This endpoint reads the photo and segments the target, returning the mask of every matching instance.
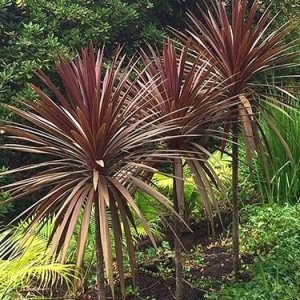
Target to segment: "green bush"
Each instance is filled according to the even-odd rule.
[[[152,43],[160,40],[166,34],[168,25],[183,30],[187,18],[185,13],[189,9],[193,11],[198,1],[148,0],[133,0],[129,1],[119,0],[94,0],[90,1],[78,0],[55,0],[51,1],[43,0],[0,0],[0,102],[9,103],[18,99],[25,98],[30,100],[36,98],[28,86],[26,82],[34,82],[34,71],[39,68],[48,69],[47,74],[52,69],[54,57],[61,56],[72,57],[75,50],[87,45],[91,41],[97,46],[106,44],[108,54],[115,48],[118,43],[124,44],[125,51],[131,54],[135,52],[137,48],[147,42]],[[283,18],[289,19],[295,12],[300,0],[293,0],[292,6],[287,6],[280,1],[273,1],[271,6],[274,11],[283,11],[278,21],[281,25]],[[0,115],[7,116],[7,112],[0,108]],[[266,0],[262,3],[269,4],[270,0]]]
[[[197,1],[192,1],[188,4],[175,1],[139,0],[124,1],[120,0],[94,0],[90,1],[78,0],[24,0],[20,1],[6,0],[0,0],[0,103],[7,103],[24,98],[31,100],[36,97],[26,83],[35,81],[34,71],[40,68],[47,69],[47,75],[52,69],[54,60],[57,56],[70,57],[74,56],[74,51],[93,42],[96,47],[106,44],[106,52],[108,57],[118,43],[124,44],[125,51],[130,54],[134,53],[138,47],[147,42],[152,43],[161,39],[167,30],[168,24],[177,28],[184,26],[184,18],[186,9],[195,7]],[[0,115],[8,115],[0,107]]]
[[[13,204],[10,204],[0,208],[0,217],[4,217],[5,215],[6,214],[13,209]],[[0,192],[0,203],[8,199],[9,195],[7,192]],[[1,172],[4,172],[6,170],[3,166],[1,169],[0,167],[0,184],[6,183],[8,179],[1,177]]]
[[[225,285],[219,292],[207,295],[207,299],[232,300],[294,300],[299,299],[300,289],[300,263],[299,259],[300,253],[300,206],[262,205],[264,206],[247,206],[242,210],[242,214],[241,239],[241,249],[244,254],[254,255],[254,263],[248,268],[252,278],[248,283],[237,282]]]
[[[295,19],[297,20],[299,15],[298,15],[300,7],[300,1],[298,0],[265,0],[261,1],[266,5],[270,5],[272,13],[272,15],[275,15],[279,13],[278,18],[277,16],[278,21],[276,22],[281,23],[286,22],[292,20],[290,19]]]

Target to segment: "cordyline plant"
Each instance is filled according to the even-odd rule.
[[[230,122],[230,114],[226,113],[227,109],[230,105],[235,105],[233,99],[223,98],[228,86],[224,83],[216,84],[219,80],[218,76],[213,72],[213,68],[209,62],[203,60],[203,56],[195,57],[190,53],[188,45],[177,47],[169,40],[163,44],[162,54],[149,46],[147,53],[143,50],[142,55],[143,61],[146,66],[146,82],[162,74],[155,82],[152,94],[148,103],[155,116],[159,116],[162,121],[175,123],[177,128],[167,133],[174,137],[166,143],[167,150],[183,154],[192,174],[208,216],[214,231],[213,216],[213,204],[216,204],[214,200],[213,185],[222,190],[222,185],[214,171],[206,160],[210,155],[207,147],[209,138],[220,138],[218,127],[225,121]],[[183,158],[177,157],[172,159],[173,173],[173,196],[175,210],[182,218],[184,214],[184,199]],[[182,299],[183,284],[181,255],[182,247],[180,240],[182,230],[178,220],[174,218],[174,230],[176,278],[176,299]]]
[[[232,0],[232,11],[227,10],[223,1],[217,0],[215,11],[204,12],[199,8],[202,20],[192,13],[188,13],[191,20],[190,29],[184,34],[176,33],[184,41],[192,39],[191,45],[197,52],[202,53],[211,61],[220,77],[229,80],[231,84],[227,92],[228,97],[234,98],[238,97],[239,103],[232,107],[232,116],[235,122],[225,123],[224,130],[225,137],[232,131],[232,144],[233,170],[232,174],[233,188],[233,247],[234,269],[236,274],[239,268],[238,207],[238,137],[241,127],[246,149],[247,157],[250,164],[255,151],[262,154],[261,142],[266,142],[257,122],[261,112],[277,134],[279,133],[266,108],[266,103],[270,103],[280,110],[280,106],[285,105],[283,97],[275,97],[262,90],[263,86],[255,82],[256,76],[272,70],[293,67],[297,64],[292,62],[297,52],[293,50],[298,41],[284,43],[284,39],[292,30],[294,26],[289,23],[276,30],[271,31],[271,26],[274,18],[270,18],[267,8],[257,20],[259,9],[258,1],[254,1],[249,10],[248,0]],[[271,88],[275,88],[286,94],[291,95],[275,83]],[[282,137],[278,136],[284,146],[288,148]]]
[[[145,157],[151,157],[153,145],[157,138],[162,141],[167,131],[176,128],[169,122],[163,122],[157,117],[149,116],[145,99],[152,90],[153,81],[149,81],[143,88],[137,89],[134,82],[128,84],[129,76],[134,76],[131,62],[122,69],[124,58],[120,56],[120,50],[117,51],[109,67],[105,68],[102,49],[96,56],[92,50],[83,49],[81,56],[72,62],[58,61],[57,68],[64,87],[64,93],[59,90],[44,73],[39,72],[40,78],[51,92],[52,98],[35,85],[33,88],[40,98],[36,103],[23,103],[29,109],[25,111],[9,105],[9,109],[26,122],[22,123],[9,122],[1,128],[12,141],[0,148],[39,154],[44,157],[44,161],[5,172],[3,176],[35,169],[37,175],[0,187],[10,193],[10,198],[3,205],[22,198],[32,193],[44,190],[48,193],[30,207],[32,218],[27,232],[48,218],[53,217],[54,227],[51,237],[51,250],[64,262],[67,256],[68,247],[76,225],[81,220],[77,251],[77,266],[80,267],[83,260],[92,211],[95,209],[97,269],[99,299],[105,299],[104,282],[104,269],[114,297],[112,243],[114,242],[116,260],[122,291],[124,296],[124,282],[122,236],[125,236],[132,271],[135,275],[135,260],[133,243],[130,231],[130,223],[134,226],[133,212],[137,214],[150,238],[155,245],[149,226],[126,187],[130,184],[150,195],[167,208],[174,212],[171,202],[147,183],[136,177],[132,171],[137,168],[150,168],[143,164]],[[158,154],[163,157],[165,153]]]

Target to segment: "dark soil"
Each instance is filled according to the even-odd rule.
[[[226,249],[219,246],[211,246],[213,247],[203,246],[204,256],[204,267],[200,269],[191,269],[190,273],[193,278],[208,278],[211,280],[212,284],[204,289],[194,288],[186,281],[184,285],[184,300],[199,300],[204,299],[204,294],[209,290],[213,290],[218,289],[223,282],[225,282],[232,273],[232,261],[231,256]],[[138,295],[125,297],[127,300],[140,299],[171,300],[175,300],[175,282],[174,278],[163,279],[155,276],[155,269],[151,267],[152,274],[140,273],[138,275],[137,283],[138,291]],[[86,294],[79,297],[78,300],[96,299],[96,290],[89,290]],[[121,300],[122,297],[120,292],[117,287],[116,294],[116,298]],[[131,279],[127,279],[126,285],[132,285]],[[108,294],[108,299],[110,299],[109,292]]]
[[[171,279],[165,280],[157,278],[139,272],[138,276],[137,285],[139,289],[138,295],[130,295],[126,297],[126,300],[132,300],[141,299],[158,300],[162,299],[169,300],[175,300],[174,290],[175,292],[175,280]],[[184,299],[190,300],[197,299],[203,299],[204,292],[196,289],[191,288],[189,285],[185,284],[184,289]],[[96,290],[89,290],[85,295],[81,295],[78,299],[83,300],[93,299],[97,299]],[[121,300],[122,298],[120,291],[117,291],[116,298]],[[131,284],[131,280],[129,280],[125,283]],[[111,299],[111,297],[108,293],[107,299]]]
[[[221,281],[225,279],[228,275],[232,273],[233,270],[232,265],[232,261],[231,254],[228,253],[227,250],[219,246],[214,246],[216,247],[206,248],[204,251],[205,266],[203,270],[203,275],[214,279],[213,282],[219,283]]]
[[[193,226],[193,232],[187,232],[182,235],[182,241],[187,251],[197,245],[202,244],[204,262],[201,267],[191,267],[189,275],[194,280],[203,280],[207,279],[208,284],[200,288],[193,287],[191,283],[185,280],[184,287],[184,300],[199,300],[204,299],[204,294],[210,290],[217,290],[225,282],[232,279],[232,258],[229,250],[217,243],[212,243],[212,239],[208,237],[208,227],[206,223],[202,223]],[[157,267],[157,260],[152,264],[145,266],[139,266],[139,270],[144,270],[145,272],[140,271],[137,280],[137,293],[127,296],[125,300],[131,300],[135,299],[140,300],[175,300],[175,279],[170,276],[167,278],[162,278]],[[92,289],[77,299],[79,300],[96,299],[96,290]],[[174,269],[174,263],[171,259],[165,258],[160,258],[165,266]],[[249,274],[241,274],[240,281],[248,281],[250,278]],[[139,247],[140,251],[148,246],[148,241],[143,241]],[[122,299],[121,293],[117,285],[116,290],[116,299]],[[244,263],[251,263],[251,256],[242,258]],[[172,235],[167,233],[167,238],[172,246]],[[132,282],[130,278],[125,281],[127,286],[132,286]],[[217,227],[216,233],[220,233],[223,228]],[[107,298],[112,299],[108,290]]]

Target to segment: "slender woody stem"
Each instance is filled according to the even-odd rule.
[[[178,217],[174,215],[174,230],[177,237],[174,235],[175,260],[176,278],[176,300],[183,300],[183,271],[182,260],[181,229],[181,225]],[[173,180],[173,187],[174,207],[176,212],[183,218],[184,193],[183,195],[184,184],[183,180],[178,178],[183,178],[183,168],[181,159],[174,159],[173,169],[175,178]]]
[[[99,206],[98,199],[96,199],[95,202],[95,216],[96,236],[96,264],[97,278],[98,292],[97,299],[100,300],[106,300],[105,291],[105,286],[104,265],[104,261],[102,244],[101,240],[100,227],[100,219]]]
[[[232,140],[232,231],[233,253],[233,268],[235,276],[238,277],[238,273],[240,269],[239,246],[239,218],[238,197],[238,172],[239,164],[238,160],[239,158],[238,151],[239,147],[238,144],[239,141],[238,136],[239,130],[237,124],[234,124],[232,132],[233,135]]]

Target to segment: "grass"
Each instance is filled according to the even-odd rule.
[[[262,125],[268,142],[270,147],[271,155],[267,156],[267,170],[269,174],[270,184],[268,185],[265,180],[265,176],[260,171],[262,168],[262,161],[257,160],[256,168],[258,169],[258,174],[257,186],[261,193],[262,197],[267,202],[274,202],[279,204],[283,204],[287,202],[291,203],[295,203],[299,201],[300,193],[300,114],[300,110],[290,110],[287,115],[273,108],[270,108],[274,118],[280,134],[285,141],[289,148],[288,152],[278,137],[271,128],[264,123]]]

